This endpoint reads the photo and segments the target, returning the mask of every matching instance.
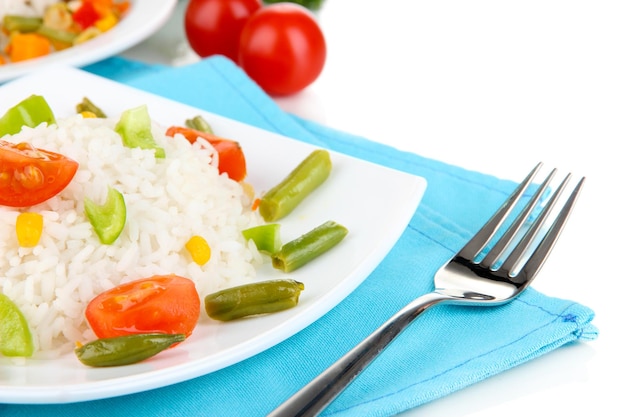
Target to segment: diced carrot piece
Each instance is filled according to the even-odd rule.
[[[51,52],[51,44],[48,39],[35,33],[15,33],[11,35],[8,47],[8,51],[9,57],[12,62],[18,62],[47,55]]]

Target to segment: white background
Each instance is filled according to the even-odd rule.
[[[283,109],[330,126],[427,157],[505,178],[520,180],[538,160],[588,179],[565,233],[533,286],[548,295],[571,299],[591,307],[597,313],[594,321],[601,334],[594,342],[572,344],[490,379],[404,414],[404,416],[488,417],[540,415],[623,415],[623,377],[626,369],[620,335],[624,331],[622,303],[625,277],[621,262],[624,252],[625,225],[623,200],[625,176],[623,142],[626,136],[626,2],[602,0],[495,0],[491,1],[327,0],[318,16],[328,44],[328,59],[321,77],[301,94],[276,100]],[[184,42],[182,14],[187,1],[181,1],[168,24],[154,36],[124,55],[145,61],[181,65],[197,59]]]

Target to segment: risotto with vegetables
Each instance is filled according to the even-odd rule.
[[[262,261],[255,245],[243,238],[241,230],[263,223],[259,214],[251,209],[251,197],[241,183],[219,173],[212,149],[200,140],[193,145],[182,136],[166,137],[164,128],[151,121],[154,140],[165,156],[160,158],[154,150],[125,146],[116,130],[117,121],[110,118],[86,118],[79,114],[60,119],[50,126],[44,124],[2,137],[6,144],[28,143],[34,148],[57,153],[79,163],[73,179],[58,195],[33,206],[17,208],[0,205],[0,290],[20,308],[32,330],[36,356],[50,356],[71,350],[75,342],[93,339],[94,335],[85,319],[85,305],[97,295],[122,283],[155,275],[177,274],[192,279],[201,295],[227,287],[248,282],[256,275],[255,269]],[[125,225],[116,239],[103,244],[85,209],[85,201],[92,201],[98,206],[104,205],[112,188],[120,193],[125,201]],[[16,219],[24,212],[40,213],[43,224],[36,246],[21,245],[16,235]],[[210,249],[210,259],[201,265],[195,261],[186,246],[193,236],[201,237]]]
[[[330,220],[284,245],[280,237],[280,224],[271,223],[286,216],[329,177],[332,164],[328,150],[313,150],[285,179],[258,197],[247,182],[246,159],[239,142],[215,135],[201,115],[166,129],[151,119],[147,104],[124,110],[117,118],[110,118],[87,98],[76,105],[76,115],[57,119],[43,96],[31,95],[6,111],[0,118],[0,236],[6,237],[0,241],[0,356],[53,358],[72,349],[80,361],[89,366],[119,366],[143,360],[184,341],[192,333],[200,320],[230,321],[249,316],[272,313],[297,306],[304,283],[289,279],[255,280],[257,268],[266,261],[285,274],[298,269],[337,245],[347,235],[347,228]]]
[[[45,56],[56,51],[66,49],[94,38],[116,26],[127,12],[131,4],[129,0],[0,0],[0,65],[19,62],[34,58]]]

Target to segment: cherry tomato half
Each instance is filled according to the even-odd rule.
[[[296,93],[311,84],[321,74],[326,58],[326,43],[322,31],[311,12],[302,6],[292,3],[280,3],[267,6],[259,10],[249,18],[241,32],[238,63],[252,79],[258,83],[269,95],[286,95]]]
[[[0,141],[0,205],[15,207],[27,207],[41,203],[58,194],[70,183],[78,168],[77,162],[62,155],[41,149],[37,149],[26,143],[15,144],[5,141]]]
[[[172,126],[166,132],[166,136],[172,137],[176,134],[182,134],[190,143],[194,143],[198,137],[201,137],[209,142],[218,153],[218,169],[219,173],[225,173],[233,180],[239,182],[246,178],[247,173],[246,162],[244,154],[239,143],[235,141],[217,136],[210,133],[204,132],[190,128],[178,126]]]
[[[227,57],[236,62],[238,54],[239,38],[241,30],[248,18],[262,6],[260,0],[190,0],[185,12],[184,26],[187,39],[192,49],[201,57],[219,54]]]
[[[184,334],[188,337],[194,329],[199,318],[200,310],[200,299],[193,281],[176,275],[158,275],[151,277],[132,281],[113,288],[100,294],[90,301],[85,312],[87,320],[97,337],[101,338],[143,333],[149,333]]]

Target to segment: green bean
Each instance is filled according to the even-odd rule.
[[[121,114],[119,120],[115,126],[115,131],[121,136],[124,146],[131,148],[154,149],[156,158],[165,158],[165,150],[157,144],[152,132],[152,122],[148,111],[147,104],[142,105],[126,110]]]
[[[325,181],[330,174],[332,166],[329,151],[319,149],[314,151],[306,158],[282,181],[277,185],[271,189],[261,198],[259,206],[259,212],[266,222],[275,221],[284,217],[295,209],[305,198]]]
[[[144,334],[135,334],[123,336],[97,339],[93,341],[80,346],[75,349],[75,353],[80,362],[86,365],[94,367],[105,367],[126,365],[136,363],[149,358],[172,346],[185,340],[185,334],[146,333]]]
[[[42,18],[35,17],[31,17],[16,15],[5,15],[3,19],[3,26],[6,31],[10,33],[15,31],[23,33],[35,32],[42,26],[43,22]]]
[[[301,267],[312,260],[324,253],[342,241],[348,232],[347,228],[333,221],[328,221],[282,246],[280,250],[272,255],[272,264],[274,268],[282,270],[284,272],[290,272]]]
[[[24,126],[32,127],[33,128],[45,122],[49,125],[55,124],[56,120],[54,114],[45,98],[39,95],[32,94],[17,104],[7,110],[5,114],[0,116],[0,138],[6,134],[15,134],[21,131]]]
[[[187,127],[200,131],[207,133],[213,134],[214,133],[210,125],[202,116],[199,115],[185,121],[186,128]]]
[[[211,318],[222,321],[227,321],[253,315],[272,313],[294,307],[298,304],[299,296],[304,289],[304,284],[295,280],[285,279],[278,279],[243,285],[226,289],[207,295],[204,300],[206,312]]]
[[[276,223],[270,223],[257,226],[243,230],[242,233],[246,240],[253,240],[258,250],[267,253],[271,255],[280,249],[281,245],[280,228],[280,224]]]
[[[99,118],[105,118],[107,117],[105,113],[89,99],[86,97],[84,97],[81,102],[76,105],[76,109],[77,113],[81,113],[86,111],[90,112],[94,114]]]
[[[60,42],[68,45],[72,45],[77,36],[76,34],[68,31],[60,30],[56,29],[43,25],[37,29],[37,33],[45,37],[54,42]]]

